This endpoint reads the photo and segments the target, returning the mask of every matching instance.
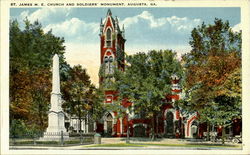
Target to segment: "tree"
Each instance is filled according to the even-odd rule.
[[[241,68],[241,33],[233,32],[229,25],[228,21],[224,22],[219,19],[215,19],[214,25],[205,25],[204,23],[196,28],[194,28],[191,34],[191,41],[189,42],[192,48],[191,52],[183,55],[182,59],[185,67],[185,87],[186,93],[185,104],[183,104],[184,108],[188,109],[192,111],[197,111],[200,115],[200,121],[208,124],[219,125],[223,126],[223,133],[226,126],[230,125],[232,119],[241,114],[241,78],[240,74]]]
[[[44,130],[47,125],[47,113],[50,100],[51,84],[51,76],[50,69],[51,71],[52,58],[54,54],[58,54],[60,58],[60,62],[63,64],[66,64],[64,56],[63,56],[65,47],[63,45],[65,39],[54,36],[51,31],[44,33],[41,24],[37,21],[31,24],[27,19],[25,21],[24,19],[25,27],[23,30],[19,28],[19,23],[15,20],[10,21],[10,125],[15,124],[12,122],[18,122],[14,119],[20,119],[24,124],[30,128],[35,125],[37,129]]]
[[[43,30],[41,24],[37,21],[31,24],[27,19],[24,20],[25,26],[23,30],[19,28],[19,24],[16,20],[10,21],[10,126],[16,127],[15,122],[20,119],[23,124],[29,128],[33,127],[38,129],[43,130],[47,127],[47,113],[49,109],[51,88],[52,87],[51,80],[52,76],[51,72],[52,62],[52,58],[55,54],[59,54],[60,68],[60,74],[62,98],[64,99],[66,107],[65,110],[71,114],[77,114],[80,119],[84,119],[88,110],[90,110],[94,119],[99,119],[102,109],[100,104],[101,96],[99,96],[101,89],[96,89],[91,83],[85,69],[81,68],[81,66],[70,67],[65,60],[64,53],[65,46],[63,46],[64,40],[63,38],[57,37],[52,34],[52,30],[46,33]]]
[[[98,87],[100,88],[94,88],[93,87],[92,92],[89,93],[88,98],[89,104],[92,105],[90,110],[89,112],[93,121],[97,122],[98,121],[102,118],[105,112],[104,101],[105,100],[104,91],[102,87]]]
[[[79,128],[81,132],[82,128],[81,130],[81,124],[83,119],[86,118],[87,112],[91,107],[92,106],[88,104],[88,100],[87,100],[89,91],[92,91],[93,87],[91,84],[89,75],[86,73],[86,69],[84,69],[79,65],[78,65],[69,70],[69,79],[63,83],[63,87],[62,91],[63,95],[64,103],[63,107],[68,114],[75,116],[80,120]]]
[[[116,77],[115,84],[118,92],[119,100],[122,101],[126,99],[133,103],[133,106],[128,107],[130,112],[132,107],[135,114],[140,115],[146,118],[151,119],[152,139],[154,139],[155,130],[155,120],[156,116],[160,111],[165,99],[167,94],[171,94],[171,75],[175,74],[181,77],[182,73],[182,69],[180,63],[176,58],[176,54],[170,50],[158,51],[153,50],[147,53],[139,53],[126,57],[127,64],[126,68],[124,72],[119,70],[116,71],[115,76]]]
[[[72,68],[70,68],[69,73],[66,80],[62,83],[62,91],[64,102],[63,106],[66,112],[71,115],[73,116],[77,116],[80,122],[79,127],[80,131],[82,130],[81,127],[82,121],[87,119],[92,122],[98,120],[102,117],[103,111],[104,111],[102,105],[104,98],[103,92],[100,88],[98,89],[92,84],[91,83],[90,78],[86,71],[87,70],[83,68],[79,65],[78,65]]]

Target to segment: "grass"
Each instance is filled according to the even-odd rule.
[[[145,146],[140,144],[126,143],[117,143],[115,144],[99,144],[88,146],[83,146],[86,147],[143,147]]]
[[[15,141],[15,144],[14,141],[10,142],[10,145],[34,145],[34,141],[32,140],[25,140],[21,141]],[[59,141],[37,141],[36,139],[35,144],[38,145],[59,145],[62,143]],[[80,144],[80,140],[66,140],[65,139],[64,144],[68,145],[66,144]],[[90,139],[85,139],[81,142],[86,143],[90,143],[93,141]]]
[[[234,145],[230,145],[214,144],[159,144],[149,143],[145,143],[140,145],[158,146],[172,146],[176,147],[174,146],[179,147],[224,147],[222,148],[227,147],[233,147],[238,148],[236,147],[240,147],[242,146]]]
[[[28,144],[33,145],[34,143],[35,142],[33,141],[16,141],[14,145],[24,145]],[[59,142],[55,141],[36,141],[35,143],[38,144],[49,144],[47,145],[54,144],[59,144]]]
[[[203,147],[215,147],[219,148],[217,147],[226,148],[224,147],[229,148],[238,148],[242,146],[234,145],[230,145],[214,144],[163,144],[147,143],[127,143],[129,144],[125,143],[117,143],[115,144],[99,144],[88,146],[83,146],[86,147],[143,147],[152,146],[173,147],[198,147],[202,148]]]

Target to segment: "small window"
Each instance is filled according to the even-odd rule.
[[[109,28],[107,31],[107,40],[111,40],[111,30]]]
[[[108,58],[109,57],[105,56],[104,61],[106,64],[108,62]]]
[[[111,47],[111,39],[112,41],[111,36],[111,30],[109,29],[107,29],[106,36],[106,45],[107,47]]]
[[[113,101],[113,96],[111,95],[107,95],[106,98],[106,103],[112,103]]]
[[[113,57],[111,55],[109,58],[110,63],[111,62],[113,62]]]
[[[111,47],[111,41],[107,41],[106,43],[107,47]]]

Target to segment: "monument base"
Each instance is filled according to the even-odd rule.
[[[41,141],[61,141],[62,139],[65,140],[69,140],[69,133],[67,132],[44,132],[44,136],[39,139]]]

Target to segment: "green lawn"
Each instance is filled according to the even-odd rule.
[[[236,145],[230,145],[214,144],[158,144],[150,143],[146,143],[141,145],[156,146],[169,146],[184,147],[235,147],[237,148],[242,146]]]
[[[14,141],[16,142],[12,141],[11,140],[10,145],[34,145],[34,141],[32,140],[17,140],[19,141]],[[59,141],[40,141],[36,140],[35,143],[37,145],[59,145],[62,143]],[[79,140],[81,139],[77,139],[75,140],[66,140],[65,139],[64,144],[75,144],[80,145],[81,141]],[[85,139],[81,142],[83,143],[92,143],[92,140],[88,139]]]

